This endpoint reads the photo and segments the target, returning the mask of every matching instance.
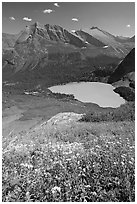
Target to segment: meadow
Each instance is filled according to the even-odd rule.
[[[3,170],[2,174],[3,178],[2,198],[3,202],[66,202],[64,201],[73,202],[131,202],[135,201],[135,154],[134,121],[116,121],[109,122],[104,121],[100,122],[77,122],[47,125],[46,123],[32,130],[25,135],[21,134],[16,137],[9,136],[9,141],[7,144],[3,139]]]

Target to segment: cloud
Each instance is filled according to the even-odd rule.
[[[32,19],[27,17],[24,17],[23,20],[28,21],[32,21]]]
[[[9,17],[10,20],[15,20],[15,18],[13,17]]]
[[[78,21],[78,19],[76,18],[72,18],[72,21]]]
[[[59,7],[60,7],[58,3],[54,3],[54,6]]]
[[[128,28],[130,28],[132,26],[129,24],[125,26]]]
[[[53,12],[55,10],[50,9],[46,9],[42,12],[44,13],[48,13],[49,14]]]

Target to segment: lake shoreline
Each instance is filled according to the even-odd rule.
[[[116,108],[125,103],[125,102],[124,98],[120,97],[120,95],[119,94],[114,92],[115,87],[114,87],[110,84],[99,82],[73,82],[65,84],[49,87],[47,88],[54,94],[64,94],[72,96],[74,95],[74,99],[78,100],[84,103],[94,103],[100,106],[101,107],[109,107]],[[88,94],[92,92],[92,96]],[[104,103],[103,101],[104,99]],[[110,106],[109,104],[110,102]]]

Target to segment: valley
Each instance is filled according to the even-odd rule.
[[[28,131],[30,127],[31,128],[35,126],[35,124],[39,124],[43,121],[45,121],[49,119],[53,116],[60,112],[68,112],[85,113],[92,109],[101,110],[102,110],[102,108],[95,104],[85,103],[85,104],[77,100],[71,99],[64,94],[64,96],[59,95],[59,97],[53,94],[48,91],[48,93],[46,93],[46,91],[40,95],[37,96],[33,95],[27,95],[22,92],[15,92],[15,88],[13,88],[9,90],[6,89],[6,92],[3,93],[3,137],[8,136],[11,131],[13,135],[14,134],[24,131]],[[13,89],[13,93],[11,90]]]
[[[76,30],[72,32],[58,25],[43,24],[36,22],[27,26],[17,34],[2,33],[2,125],[3,179],[2,198],[3,202],[111,202],[135,202],[135,86],[135,36],[129,37],[124,37],[116,36],[100,28],[95,26],[85,29]],[[52,88],[66,87],[66,90],[52,90]],[[70,91],[68,87],[70,84],[77,85],[72,87]],[[85,88],[82,88],[81,84],[86,84]],[[93,88],[88,85],[97,85]]]

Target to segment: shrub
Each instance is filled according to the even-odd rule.
[[[84,115],[82,119],[79,120],[82,121],[89,122],[93,122],[110,121],[124,121],[126,120],[131,121],[135,120],[135,103],[133,102],[129,103],[127,103],[123,105],[122,105],[118,108],[114,109],[110,111],[107,110],[102,112],[92,112],[88,113],[85,115]]]
[[[115,89],[114,88],[114,92],[118,93],[118,94],[126,100],[129,101],[135,101],[135,94],[133,90],[131,88],[122,86],[120,87],[119,87]]]

